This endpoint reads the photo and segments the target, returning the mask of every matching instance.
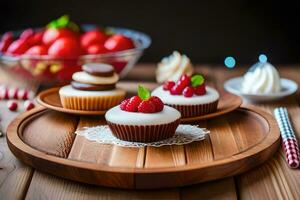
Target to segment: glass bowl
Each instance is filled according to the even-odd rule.
[[[57,58],[49,55],[35,56],[28,55],[12,56],[5,55],[0,53],[0,66],[11,78],[15,78],[26,81],[35,82],[41,85],[61,85],[70,82],[73,73],[81,70],[81,66],[86,63],[107,63],[112,65],[120,76],[121,77],[125,77],[142,55],[144,50],[150,46],[151,42],[151,38],[147,35],[141,32],[125,28],[107,27],[104,30],[110,33],[120,33],[132,39],[135,44],[135,48],[122,51],[102,54],[88,55],[83,55],[76,59]],[[95,25],[81,25],[82,30],[87,31],[99,27]],[[16,31],[13,35],[17,35],[22,31]]]

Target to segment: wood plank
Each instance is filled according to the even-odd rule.
[[[74,133],[77,127],[78,119],[76,116],[57,112],[53,111],[47,111],[42,113],[38,118],[32,119],[34,121],[24,128],[23,135],[21,136],[24,142],[35,148],[48,154],[66,158],[68,155],[72,146],[75,135]],[[64,123],[60,122],[64,121]]]
[[[235,191],[235,187],[233,178],[227,178],[225,179],[199,184],[188,187],[185,187],[181,189],[181,200],[195,200],[202,199],[221,200],[233,200],[237,199],[236,193],[233,191]]]
[[[54,177],[40,172],[36,172],[33,177],[33,179],[26,195],[26,199],[30,200],[41,199],[64,199],[68,200],[79,199],[89,199],[106,200],[111,199],[118,200],[127,200],[138,199],[145,200],[152,199],[171,200],[169,199],[180,200],[180,195],[177,189],[155,190],[123,190],[101,187],[92,186],[78,183]]]

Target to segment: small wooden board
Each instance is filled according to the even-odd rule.
[[[75,130],[86,126],[93,126],[106,123],[103,116],[91,117],[71,115],[41,108],[34,109],[21,115],[12,122],[8,128],[7,137],[9,148],[20,160],[33,167],[42,171],[61,177],[85,183],[121,188],[146,189],[183,186],[236,175],[252,168],[266,161],[277,149],[280,142],[279,131],[273,116],[254,107],[243,107],[225,115],[199,122],[199,126],[208,128],[211,132],[205,140],[181,146],[172,146],[137,148],[129,148],[111,145],[103,145],[73,134]]]

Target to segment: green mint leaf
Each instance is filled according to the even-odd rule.
[[[146,88],[140,85],[138,87],[138,96],[143,100],[148,100],[151,96],[150,91]]]
[[[196,87],[203,84],[205,80],[203,76],[201,75],[194,75],[193,77],[192,75],[191,82],[192,87]]]
[[[56,20],[57,22],[58,28],[62,27],[66,27],[69,23],[70,22],[69,17],[68,15],[64,15],[62,16]]]

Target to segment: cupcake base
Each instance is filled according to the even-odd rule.
[[[218,104],[218,100],[210,103],[197,105],[175,105],[165,104],[172,107],[180,111],[182,118],[187,118],[192,117],[199,116],[211,113],[216,111],[217,109]]]
[[[108,124],[114,136],[122,140],[134,142],[145,142],[143,143],[152,142],[163,140],[171,137],[174,135],[177,128],[180,122],[180,119],[179,119],[175,121],[167,124],[151,125],[128,125],[116,124],[109,121],[107,121]]]

